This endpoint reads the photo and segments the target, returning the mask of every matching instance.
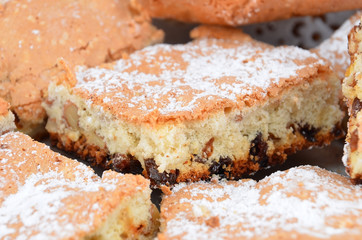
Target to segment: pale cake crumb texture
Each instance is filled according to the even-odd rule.
[[[262,180],[258,182],[247,179],[237,181],[221,181],[214,183],[201,182],[188,184],[183,183],[174,187],[171,195],[165,196],[161,205],[161,232],[158,239],[292,239],[358,239],[362,233],[362,191],[361,186],[353,186],[346,177],[316,167],[306,166],[289,169],[285,172],[276,172]],[[211,219],[217,219],[213,225]]]
[[[84,136],[87,140],[86,144],[97,146],[109,155],[115,154],[132,155],[145,167],[144,160],[153,158],[160,172],[178,169],[182,173],[193,170],[205,172],[212,162],[227,157],[234,161],[242,161],[247,162],[252,142],[258,134],[262,134],[262,140],[268,144],[267,155],[279,154],[280,161],[286,158],[284,151],[300,149],[306,146],[326,144],[335,137],[333,132],[344,116],[339,106],[340,96],[340,81],[330,70],[328,64],[314,53],[294,47],[273,47],[256,41],[237,30],[202,26],[192,32],[198,39],[185,45],[171,45],[161,44],[138,51],[112,65],[107,65],[102,68],[78,69],[75,76],[77,81],[74,87],[68,86],[71,78],[63,82],[50,84],[48,98],[44,106],[49,117],[47,131],[61,135],[61,145],[69,141],[76,143]],[[212,150],[203,164],[191,160],[195,156],[203,156],[203,148],[213,138]],[[315,138],[308,142],[302,135],[295,132],[304,127],[313,128]],[[206,39],[207,33],[214,33],[214,38]],[[228,41],[225,36],[233,36]]]
[[[346,76],[343,82],[343,92],[349,111],[348,134],[347,132],[346,143],[344,150],[343,162],[346,166],[346,171],[351,177],[351,179],[357,183],[362,183],[362,124],[362,114],[361,110],[362,106],[361,102],[362,98],[362,26],[359,21],[359,25],[354,27],[349,34],[349,51],[351,63],[346,72]]]
[[[51,151],[46,145],[34,141],[29,137],[20,133],[6,133],[0,137],[0,230],[0,239],[90,239],[94,240],[107,239],[99,235],[92,235],[99,229],[110,231],[122,230],[119,235],[112,235],[114,239],[122,239],[121,233],[129,234],[129,238],[149,239],[153,234],[149,231],[152,227],[151,207],[149,181],[140,176],[124,175],[110,171],[104,172],[102,178],[98,177],[92,169],[79,162],[64,157]],[[108,226],[104,225],[111,216],[119,222],[119,226]],[[140,207],[145,211],[135,216],[131,215],[135,207]],[[133,204],[137,198],[143,204]],[[120,213],[115,210],[122,209]]]

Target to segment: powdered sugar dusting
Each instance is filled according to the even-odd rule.
[[[181,184],[175,187],[172,195],[166,198],[173,198],[167,206],[162,206],[162,211],[167,212],[168,208],[179,209],[172,218],[167,221],[165,234],[170,238],[182,235],[182,239],[220,239],[228,237],[239,238],[250,238],[267,239],[278,234],[296,234],[324,238],[346,233],[357,236],[361,234],[362,224],[362,186],[354,186],[340,176],[315,167],[306,166],[291,169],[287,172],[277,172],[257,183],[252,180],[235,184],[221,180],[217,185],[207,183]],[[219,225],[210,227],[205,220],[216,216],[219,220]],[[177,205],[181,203],[193,205],[191,212],[184,210],[188,207]],[[174,195],[180,199],[173,199]]]
[[[284,84],[298,84],[295,80],[299,75],[300,71],[307,69],[315,69],[312,74],[316,74],[318,66],[325,64],[314,53],[294,47],[279,47],[275,48],[258,42],[242,42],[219,39],[202,39],[183,45],[173,45],[161,44],[149,47],[130,55],[128,59],[118,61],[115,65],[113,70],[99,68],[81,69],[77,71],[76,76],[78,82],[75,88],[75,92],[85,91],[90,95],[102,99],[105,106],[115,106],[120,104],[134,114],[138,113],[144,116],[155,113],[172,118],[183,112],[204,112],[213,103],[214,107],[222,104],[230,106],[244,105],[243,99],[249,96],[262,99],[275,87],[282,88]],[[116,114],[121,117],[126,111],[120,112],[117,109]]]
[[[359,21],[360,16],[362,16],[362,12],[359,12],[353,16],[348,20],[328,39],[318,46],[317,50],[321,56],[330,61],[331,65],[336,71],[339,77],[342,79],[344,78],[344,74],[346,70],[350,63],[350,60],[348,52],[348,35],[351,30]]]
[[[103,181],[88,167],[83,164],[65,158],[39,143],[35,142],[28,137],[20,133],[7,133],[0,137],[0,219],[0,239],[61,239],[73,237],[80,233],[92,230],[95,219],[95,213],[99,217],[104,209],[91,199],[98,193],[115,190],[121,185],[115,181]],[[79,203],[80,198],[83,203]]]

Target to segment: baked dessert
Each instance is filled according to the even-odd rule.
[[[81,163],[62,156],[52,151],[45,145],[34,141],[28,136],[18,132],[11,132],[0,136],[0,239],[90,239],[94,240],[117,239],[153,239],[158,228],[157,210],[150,200],[151,191],[149,187],[149,181],[138,175],[125,175],[110,171],[104,172],[102,178],[96,175],[92,169]]]
[[[326,144],[342,134],[339,125],[344,115],[338,104],[341,93],[341,82],[330,70],[328,65],[314,53],[294,47],[274,47],[254,40],[236,29],[202,26],[192,31],[192,36],[197,39],[185,45],[160,44],[135,52],[111,65],[95,68],[78,68],[74,73],[65,66],[59,70],[58,81],[50,84],[48,97],[44,106],[49,117],[46,128],[57,146],[68,151],[73,151],[94,164],[124,172],[130,171],[137,166],[142,166],[144,175],[151,179],[153,185],[171,185],[177,182],[207,179],[213,174],[219,174],[232,179],[284,161],[287,155],[303,148]]]
[[[351,59],[351,64],[348,69],[343,84],[343,93],[345,97],[349,111],[348,134],[347,132],[346,143],[344,149],[343,161],[346,166],[346,172],[350,175],[352,180],[358,183],[362,183],[362,138],[359,136],[362,136],[362,114],[361,110],[362,106],[361,102],[362,96],[362,45],[362,26],[360,23],[359,26],[355,26],[352,30],[349,36],[349,52]]]
[[[315,1],[311,0],[303,1],[294,0],[284,1],[272,1],[256,0],[252,1],[224,0],[207,1],[201,0],[143,0],[149,10],[152,17],[161,18],[168,18],[186,22],[191,22],[207,24],[228,25],[234,26],[254,23],[271,21],[281,19],[286,19],[295,16],[320,15],[328,12],[332,12],[362,8],[362,2],[357,0],[346,0],[342,2],[341,0],[319,0]]]
[[[258,182],[250,179],[235,181],[220,181],[216,180],[211,183],[202,182],[186,184],[182,183],[174,187],[171,194],[164,197],[161,204],[161,232],[157,237],[162,240],[171,239],[356,239],[360,239],[362,232],[362,188],[353,184],[345,177],[317,167],[307,166],[301,166],[282,172],[276,172]]]
[[[6,101],[1,98],[0,99],[0,134],[2,134],[12,130],[16,128],[15,127],[14,120],[15,120],[14,116],[10,110],[9,109],[10,105]]]
[[[82,65],[93,66],[120,58],[123,52],[127,53],[162,40],[163,33],[155,29],[151,24],[148,15],[135,0],[77,0],[73,1],[67,0],[50,1],[38,0],[13,0],[0,2],[0,96],[9,102],[12,110],[17,117],[16,126],[22,131],[35,137],[45,132],[45,112],[41,105],[42,98],[53,73],[58,57],[65,57],[71,65]]]
[[[343,80],[345,76],[345,72],[350,64],[350,60],[348,52],[348,35],[352,28],[359,23],[359,20],[362,15],[361,10],[348,19],[342,26],[333,33],[331,37],[322,42],[319,46],[313,49],[318,55],[329,61],[332,68],[337,73],[341,80]]]

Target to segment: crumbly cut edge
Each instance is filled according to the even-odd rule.
[[[213,174],[221,174],[231,179],[240,177],[271,165],[284,162],[287,155],[308,147],[328,144],[334,139],[342,136],[343,132],[339,127],[344,114],[339,105],[340,95],[340,82],[335,75],[322,74],[314,79],[310,79],[302,85],[285,90],[284,94],[262,105],[240,110],[234,109],[229,109],[213,114],[204,120],[165,124],[154,127],[150,127],[146,125],[135,125],[115,118],[104,110],[71,93],[71,89],[63,85],[51,84],[49,88],[49,96],[45,105],[49,118],[46,128],[57,146],[66,150],[75,152],[80,156],[87,159],[94,164],[124,172],[132,170],[134,165],[139,165],[138,160],[144,169],[143,174],[149,177],[154,185],[163,184],[171,185],[177,182],[207,179]]]
[[[362,135],[362,127],[360,124],[362,121],[362,115],[361,111],[362,107],[361,101],[362,97],[362,53],[362,24],[353,28],[349,36],[349,52],[351,59],[351,64],[346,72],[346,76],[343,83],[343,93],[347,103],[349,115],[350,116],[348,124],[348,131],[344,148],[343,162],[346,167],[346,171],[350,176],[352,181],[356,183],[362,183],[362,138],[358,136]]]
[[[136,193],[132,197],[128,197],[122,200],[116,209],[111,213],[100,227],[93,232],[84,237],[84,240],[97,240],[120,239],[138,239],[143,240],[154,239],[159,229],[159,212],[155,205],[150,201],[151,189],[144,189]]]

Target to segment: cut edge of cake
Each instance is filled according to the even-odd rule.
[[[152,183],[156,185],[164,184],[169,185],[183,181],[194,181],[210,178],[212,174],[220,174],[231,179],[238,178],[268,166],[284,162],[287,155],[308,147],[328,144],[334,139],[343,135],[340,125],[343,115],[339,103],[341,97],[340,90],[340,81],[325,62],[312,53],[294,48],[296,52],[301,50],[313,64],[305,65],[308,73],[301,73],[301,79],[286,85],[284,89],[273,88],[277,93],[270,93],[270,101],[259,97],[244,99],[245,105],[241,108],[226,106],[216,111],[209,108],[203,116],[192,119],[157,120],[161,110],[148,114],[144,117],[154,122],[142,122],[142,117],[122,119],[122,113],[111,114],[117,110],[121,111],[124,104],[117,109],[112,109],[112,105],[106,105],[113,100],[103,96],[103,99],[92,93],[83,94],[79,89],[74,88],[79,80],[76,76],[84,76],[82,68],[79,75],[65,66],[61,68],[58,80],[50,85],[48,98],[44,106],[49,116],[47,128],[56,145],[68,151],[72,151],[96,165],[121,171],[129,171],[135,166],[142,166],[144,175],[150,178]],[[208,41],[207,36],[222,42],[226,33],[230,42],[254,41],[251,38],[237,30],[217,27],[202,26],[192,32],[192,36],[197,38],[194,42]],[[112,74],[118,63],[104,67],[97,76],[107,75],[106,67]],[[156,48],[169,47],[165,44],[140,50],[152,52]],[[132,54],[120,63],[126,65],[128,58],[133,58]],[[82,79],[82,85],[87,84]]]
[[[346,171],[355,183],[362,183],[362,125],[361,127],[362,119],[362,111],[361,113],[362,105],[361,101],[362,99],[362,86],[361,88],[362,80],[362,26],[361,23],[352,29],[349,35],[349,52],[351,60],[351,64],[346,72],[346,76],[343,83],[343,93],[346,100],[349,111],[348,131],[344,148],[344,155],[342,160],[346,167]]]

